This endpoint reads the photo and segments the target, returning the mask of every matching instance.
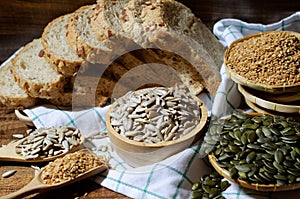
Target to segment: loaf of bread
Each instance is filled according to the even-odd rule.
[[[8,78],[1,80],[6,89],[13,91],[10,93],[0,90],[0,103],[4,106],[15,106],[31,107],[39,102],[65,106],[76,106],[80,107],[103,106],[110,102],[112,98],[120,97],[130,90],[152,86],[171,86],[177,84],[184,84],[195,95],[207,90],[210,94],[214,95],[220,82],[219,72],[222,61],[224,49],[207,27],[185,5],[173,0],[126,0],[122,1],[108,0],[97,0],[96,4],[83,6],[73,12],[56,18],[46,25],[41,37],[30,42],[21,50],[13,60],[0,68],[0,73]]]

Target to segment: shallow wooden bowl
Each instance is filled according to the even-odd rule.
[[[262,32],[249,35],[234,41],[226,50],[224,54],[224,63],[225,69],[228,75],[232,80],[238,84],[239,84],[258,90],[270,93],[276,94],[280,94],[288,92],[299,92],[300,90],[300,84],[288,85],[278,86],[274,86],[263,84],[255,83],[250,81],[246,78],[238,74],[227,65],[228,63],[228,59],[231,49],[239,43],[254,37],[260,37],[261,35],[273,31],[269,31],[267,32]],[[296,32],[291,32],[294,34],[299,38],[300,38],[300,34]]]
[[[293,190],[298,189],[300,188],[300,183],[295,183],[286,185],[272,184],[268,184],[250,183],[243,180],[231,178],[230,173],[229,171],[219,166],[214,155],[210,154],[208,154],[208,157],[209,161],[216,171],[225,178],[233,183],[237,184],[242,187],[258,191],[268,192],[285,191]],[[260,116],[264,114],[264,113],[251,112],[247,113],[252,116]]]
[[[207,121],[208,115],[207,110],[203,102],[199,98],[193,97],[203,105],[200,106],[201,112],[201,119],[198,125],[191,131],[185,135],[178,139],[171,141],[164,142],[158,143],[148,143],[131,140],[121,135],[112,127],[111,123],[111,119],[109,114],[117,104],[113,103],[109,109],[106,115],[106,123],[109,137],[112,145],[118,155],[129,165],[134,167],[138,167],[152,164],[163,160],[189,147],[197,138],[200,134],[202,129],[204,128]]]
[[[271,184],[265,184],[253,183],[249,183],[243,180],[236,179],[232,179],[228,170],[226,170],[220,167],[217,162],[215,157],[214,156],[210,154],[208,157],[210,162],[216,171],[225,178],[232,182],[241,186],[242,187],[254,190],[267,192],[286,191],[298,189],[300,188],[300,183],[295,183],[287,185]]]
[[[256,96],[249,90],[245,87],[244,87],[239,84],[238,87],[238,89],[245,99],[260,107],[264,108],[264,109],[273,111],[286,114],[286,113],[295,114],[300,114],[300,105],[283,104],[270,101],[261,98]]]
[[[34,125],[32,121],[23,111],[16,109],[15,112],[16,117],[21,121],[27,123],[25,124],[31,127],[34,127]]]

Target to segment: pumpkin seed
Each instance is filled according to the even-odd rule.
[[[283,154],[281,150],[279,149],[278,148],[275,152],[274,157],[276,162],[281,163],[283,160]]]

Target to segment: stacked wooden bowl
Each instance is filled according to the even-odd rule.
[[[243,95],[248,106],[258,112],[267,113],[274,115],[291,114],[300,114],[300,34],[295,32],[283,31],[269,31],[246,36],[233,42],[226,51],[224,55],[224,62],[226,71],[232,80],[238,84],[238,89],[242,95]]]

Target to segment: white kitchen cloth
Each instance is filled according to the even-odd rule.
[[[137,168],[130,167],[116,155],[112,149],[111,154],[111,158],[110,162],[112,166],[108,173],[102,174],[94,179],[102,185],[112,190],[133,198],[184,198],[182,199],[190,198],[192,184],[197,181],[205,173],[209,172],[209,167],[204,159],[199,158],[199,151],[201,147],[201,141],[195,145],[159,163],[148,166]],[[25,112],[33,121],[36,127],[67,125],[74,126],[80,129],[87,135],[97,131],[105,131],[105,114],[108,107],[102,108],[97,107],[89,110],[75,112],[58,110],[57,108],[52,108],[40,106],[35,108],[25,110]],[[270,30],[287,30],[300,31],[300,13],[296,13],[276,23],[267,25],[248,23],[235,19],[225,19],[221,20],[215,24],[213,31],[223,45],[228,46],[233,41],[246,35],[253,33]],[[230,114],[232,110],[238,107],[242,101],[242,97],[237,90],[235,85],[226,74],[223,65],[221,70],[222,80],[214,100],[208,94],[203,94],[206,106],[213,116],[220,117]],[[298,198],[300,191],[290,191],[278,193],[267,193],[259,192],[242,188],[233,184],[222,194],[227,198],[233,199],[244,198],[281,198],[285,197]],[[109,144],[108,137],[97,141],[93,141],[96,146]]]

